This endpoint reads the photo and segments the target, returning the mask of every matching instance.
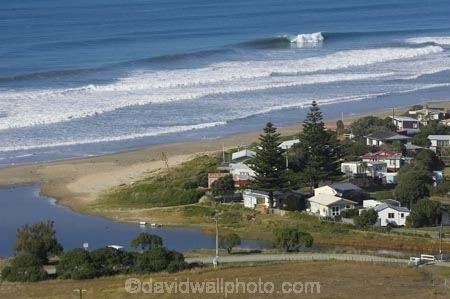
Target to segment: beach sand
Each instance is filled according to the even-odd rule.
[[[221,151],[223,145],[227,148],[232,148],[242,145],[247,145],[257,140],[260,132],[241,134],[220,139],[161,145],[120,153],[103,156],[18,166],[14,166],[0,169],[0,187],[15,184],[25,184],[38,182],[42,184],[41,194],[55,199],[61,204],[69,207],[77,211],[83,211],[83,207],[95,201],[100,194],[116,186],[131,183],[149,176],[153,173],[165,168],[164,163],[161,158],[163,152],[167,156],[170,167],[175,166],[200,154],[211,153]],[[393,111],[385,109],[370,113],[360,114],[345,118],[344,122],[348,124],[356,119],[366,115],[389,116]],[[284,135],[292,135],[298,133],[301,129],[300,121],[299,124],[278,129]],[[440,107],[450,107],[450,101],[438,103]],[[326,120],[326,124],[332,125],[336,124],[336,119]],[[407,109],[397,109],[397,113],[402,113]]]

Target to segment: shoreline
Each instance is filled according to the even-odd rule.
[[[67,207],[77,212],[85,213],[84,207],[93,202],[103,193],[115,187],[125,184],[130,184],[165,169],[165,164],[162,160],[162,153],[166,154],[170,168],[176,166],[191,159],[196,156],[204,154],[210,154],[222,151],[222,145],[227,149],[248,145],[256,140],[261,132],[251,132],[224,137],[218,139],[167,144],[151,146],[133,150],[100,156],[79,158],[41,163],[9,166],[0,169],[0,188],[12,185],[20,185],[37,183],[41,184],[40,195],[56,199],[57,203]],[[373,112],[360,113],[348,116],[343,120],[346,125],[359,118],[370,115],[379,116],[388,116],[392,113],[390,109],[381,109]],[[293,135],[301,131],[302,123],[279,128],[279,132],[283,135]],[[426,102],[427,104],[438,103],[442,106],[450,108],[450,100],[435,102],[437,101]],[[325,124],[334,124],[338,119],[328,119],[324,118]],[[414,103],[405,107],[397,108],[396,113],[402,113]]]

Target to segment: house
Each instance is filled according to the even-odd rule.
[[[393,120],[393,124],[395,125],[397,132],[404,132],[408,135],[411,135],[416,134],[420,132],[419,122],[420,121],[416,119],[411,117],[403,116],[390,116]]]
[[[404,226],[406,223],[406,217],[409,216],[410,212],[408,208],[389,204],[387,203],[383,203],[374,207],[375,212],[377,212],[378,216],[378,220],[377,225],[382,226],[392,225],[395,226]]]
[[[296,144],[300,143],[300,140],[298,139],[292,139],[294,140],[289,140],[282,142],[279,146],[279,148],[286,150],[288,150],[294,146]]]
[[[366,153],[366,154],[362,156],[362,160],[367,163],[376,161],[381,162],[385,162],[387,165],[387,171],[390,172],[396,172],[404,163],[404,159],[401,153],[393,151],[387,150],[377,152],[373,153]]]
[[[398,172],[381,172],[379,173],[379,177],[382,181],[382,184],[396,184],[397,182],[397,180]]]
[[[219,172],[217,173],[208,173],[208,188],[211,188],[213,183],[221,178],[226,176],[230,174],[229,173]]]
[[[256,156],[256,152],[246,149],[245,150],[241,150],[232,154],[231,158],[232,162],[236,163],[240,162],[244,162]]]
[[[428,138],[430,140],[431,144],[430,149],[433,149],[431,150],[436,151],[442,148],[444,148],[450,146],[450,135],[429,135]]]
[[[353,201],[337,196],[323,193],[319,193],[308,199],[307,199],[310,212],[319,216],[324,217],[334,217],[339,216],[342,211],[345,210],[354,208],[357,203]]]
[[[366,175],[373,178],[380,178],[382,177],[382,173],[387,172],[387,163],[383,161],[371,161],[369,162],[365,162],[366,164]]]
[[[349,177],[353,177],[359,175],[365,175],[368,177],[376,178],[380,178],[382,172],[387,172],[387,165],[385,162],[379,161],[364,162],[360,161],[353,161],[349,162],[345,162],[341,163],[341,172],[345,174],[345,175]]]
[[[360,174],[365,174],[365,167],[361,161],[348,161],[350,162],[345,162],[341,163],[341,172],[347,176],[354,176]]]
[[[336,183],[334,184],[328,185],[320,187],[314,189],[314,195],[329,195],[341,197],[345,199],[350,200],[356,203],[362,203],[365,198],[366,200],[369,196],[369,194],[357,186],[351,183]]]
[[[409,114],[410,115],[414,117],[423,124],[427,125],[430,120],[442,120],[446,118],[447,114],[447,110],[444,108],[430,108],[426,107],[426,108],[418,110],[413,110],[408,112]]]
[[[293,190],[288,191],[276,191],[273,193],[274,201],[274,208],[285,210],[297,211],[306,209],[306,199],[309,195],[301,191]],[[264,191],[257,190],[245,189],[242,195],[244,204],[245,207],[254,209],[258,206],[261,206],[265,208],[269,208],[269,193]]]
[[[237,176],[246,177],[251,180],[252,179],[256,176],[256,174],[254,170],[251,167],[244,163],[230,163],[229,166],[229,173],[234,176]]]
[[[405,144],[405,149],[408,157],[413,157],[417,155],[418,153],[424,149],[424,147],[418,146],[410,143],[406,143],[408,144]]]
[[[367,209],[376,207],[377,206],[383,204],[381,203],[385,203],[396,206],[400,206],[400,202],[392,199],[386,199],[382,201],[375,200],[371,199],[367,200],[364,200],[363,203],[363,208]]]
[[[389,131],[377,131],[365,136],[366,140],[366,144],[372,146],[381,146],[385,144],[391,144],[397,141],[403,143],[401,144],[405,144],[410,141],[411,137],[399,134],[395,132]]]

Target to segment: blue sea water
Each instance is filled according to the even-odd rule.
[[[281,126],[302,122],[308,104],[314,99],[320,103],[327,117],[427,101],[449,99],[450,86],[450,2],[446,0],[380,0],[368,1],[346,0],[228,0],[82,0],[78,1],[58,0],[0,1],[0,165],[67,158],[115,152],[157,143],[215,138],[235,133],[257,131],[268,119]]]

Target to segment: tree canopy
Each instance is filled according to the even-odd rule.
[[[251,160],[252,168],[255,172],[254,186],[259,189],[269,193],[269,203],[270,207],[273,207],[273,192],[282,189],[286,186],[285,165],[284,150],[279,147],[281,143],[279,133],[277,133],[277,128],[273,126],[273,124],[269,122],[263,130],[264,132],[259,138],[259,142],[256,151],[256,156]]]
[[[9,266],[7,266],[2,270],[1,275],[2,279],[9,281],[16,282],[34,282],[44,280],[47,278],[47,272],[43,268],[40,259],[34,255],[30,253],[22,253],[14,258]]]
[[[227,249],[228,253],[232,253],[231,252],[234,246],[240,245],[241,241],[241,240],[240,236],[235,233],[231,233],[229,234],[221,235],[219,238],[219,246],[222,248]]]
[[[17,230],[15,248],[16,254],[27,253],[34,255],[43,263],[47,262],[49,256],[61,253],[63,249],[61,244],[56,240],[56,233],[54,229],[54,224],[52,221],[42,222],[32,224],[28,224]]]
[[[435,226],[440,222],[441,218],[441,203],[427,199],[421,199],[414,204],[411,210],[410,214],[407,218],[407,225],[412,227]]]
[[[373,226],[377,222],[378,218],[378,216],[377,212],[373,209],[369,209],[367,210],[363,210],[359,216],[355,217],[355,224],[360,227],[365,228]]]
[[[139,247],[143,250],[148,250],[154,248],[161,247],[163,243],[162,239],[160,236],[152,234],[146,233],[141,233],[135,238],[131,241],[131,246],[134,248],[139,248]]]
[[[303,129],[299,136],[300,144],[304,150],[302,175],[304,176],[304,181],[312,188],[317,187],[319,181],[328,177],[337,171],[337,158],[335,148],[338,148],[332,145],[331,135],[325,128],[321,112],[319,107],[315,101],[313,101],[303,125]]]
[[[302,247],[311,247],[313,244],[313,239],[312,235],[306,232],[303,232],[296,228],[290,227],[282,227],[274,230],[274,245],[282,249],[287,252],[290,251],[298,251]]]
[[[350,127],[352,132],[355,136],[356,139],[362,139],[369,134],[374,132],[381,131],[394,131],[395,129],[391,118],[388,117],[383,119],[378,117],[372,116],[366,116],[359,119],[352,123]]]
[[[420,163],[414,163],[403,166],[398,172],[397,185],[394,191],[394,197],[402,203],[407,204],[410,208],[418,200],[425,197],[429,196],[429,187],[432,182],[429,170],[425,166]]]
[[[225,176],[220,178],[213,183],[211,187],[213,196],[217,196],[224,197],[228,196],[233,195],[235,190],[233,176],[231,175],[227,175]]]
[[[431,172],[432,171],[441,170],[444,168],[444,164],[434,152],[428,149],[423,149],[416,155],[415,159],[415,163],[421,163],[427,170]]]

